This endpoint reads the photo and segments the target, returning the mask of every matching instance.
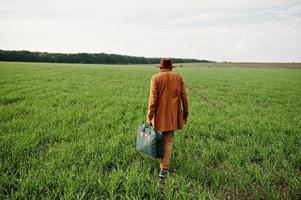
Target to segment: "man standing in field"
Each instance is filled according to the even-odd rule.
[[[184,84],[182,77],[178,74],[172,71],[173,66],[171,60],[166,58],[162,58],[160,64],[160,73],[152,76],[151,81],[149,102],[147,120],[149,122],[153,125],[155,129],[163,133],[163,157],[160,162],[160,170],[159,177],[164,178],[167,174],[172,153],[172,138],[175,130],[183,128],[183,124],[187,123],[188,115],[188,102],[186,90]]]

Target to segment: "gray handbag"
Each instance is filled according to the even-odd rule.
[[[136,150],[152,158],[162,158],[163,156],[163,135],[160,131],[156,131],[151,125],[149,122],[145,124],[138,127],[136,143]]]

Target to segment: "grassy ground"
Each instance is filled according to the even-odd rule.
[[[232,68],[263,68],[278,69],[282,68],[287,69],[301,69],[301,63],[233,63],[228,62],[224,63],[188,63],[178,64],[178,66],[191,67],[206,67],[208,68],[213,67]]]
[[[115,66],[68,64],[8,63],[2,62],[0,66],[0,199],[6,198],[21,199],[33,198],[96,199],[196,199],[200,198],[219,199],[301,199],[301,70],[279,69],[259,69],[204,67],[179,67],[174,70],[182,75],[187,85],[191,111],[189,121],[184,130],[176,132],[174,139],[174,150],[170,177],[164,182],[159,182],[157,169],[153,175],[150,171],[151,160],[135,152],[136,127],[145,122],[146,116],[150,77],[159,70],[148,66]]]

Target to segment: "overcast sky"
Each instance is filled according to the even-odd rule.
[[[13,50],[23,50],[57,52],[100,52],[152,57],[175,57],[205,59],[220,61],[293,62],[301,62],[301,0],[180,0],[68,0],[0,0],[0,49]]]

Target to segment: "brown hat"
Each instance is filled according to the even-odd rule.
[[[160,64],[161,65],[157,67],[164,68],[171,68],[176,67],[176,66],[172,64],[171,59],[167,58],[161,58]]]

